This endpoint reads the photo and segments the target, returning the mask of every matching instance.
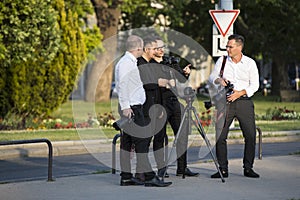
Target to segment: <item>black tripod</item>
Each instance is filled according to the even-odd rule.
[[[210,143],[200,122],[200,120],[197,114],[196,108],[192,105],[195,97],[194,91],[192,88],[188,87],[184,89],[184,95],[183,100],[184,98],[187,104],[184,110],[184,114],[181,121],[180,126],[175,138],[168,158],[166,164],[166,170],[168,166],[170,159],[175,147],[176,147],[177,141],[181,133],[185,122],[189,123],[188,124],[188,136],[191,132],[191,121],[195,125],[200,135],[201,135],[205,142],[209,150],[216,167],[223,183],[225,181],[216,161],[216,159],[212,151]],[[192,118],[192,112],[194,115],[196,120],[195,122]],[[162,179],[164,179],[165,174],[167,170],[165,172]],[[183,178],[185,178],[185,173],[183,173]]]

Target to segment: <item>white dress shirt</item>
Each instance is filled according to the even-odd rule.
[[[231,58],[227,56],[226,64],[225,65],[223,74],[223,78],[230,81],[234,85],[234,89],[240,91],[244,89],[245,89],[248,97],[251,97],[259,88],[259,75],[257,66],[254,60],[248,56],[242,55],[242,58],[240,62],[236,63],[233,62]],[[223,56],[217,60],[214,69],[209,78],[209,80],[212,84],[218,78],[219,78],[221,68],[223,60]]]
[[[129,108],[134,105],[140,105],[144,104],[146,98],[145,93],[137,65],[137,60],[130,52],[126,51],[125,55],[119,60],[115,67],[115,72],[116,92],[118,93],[119,103],[121,107],[121,111],[122,110]]]

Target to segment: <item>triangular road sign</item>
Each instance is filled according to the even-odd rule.
[[[225,36],[236,19],[240,12],[240,10],[209,10],[209,12],[213,20],[223,37],[225,37]]]

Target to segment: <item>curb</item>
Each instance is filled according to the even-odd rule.
[[[107,140],[98,140],[64,141],[56,141],[52,142],[53,150],[53,156],[80,155],[80,154],[97,153],[112,152],[112,140],[105,139]],[[44,157],[48,156],[48,148],[46,144],[41,143],[39,144],[24,144],[20,145],[0,146],[0,159],[4,159],[16,157],[36,157],[40,156]],[[263,132],[262,143],[290,142],[300,142],[300,130],[296,130],[294,131],[266,132]],[[227,141],[228,144],[244,144],[244,139],[242,138],[242,134],[239,130],[239,132],[229,132],[229,138]],[[191,135],[189,141],[189,146],[198,146],[203,145],[204,139],[199,135]],[[207,134],[207,137],[211,144],[215,143],[215,134]],[[174,137],[169,137],[170,141],[174,141]],[[118,147],[118,141],[117,144]]]

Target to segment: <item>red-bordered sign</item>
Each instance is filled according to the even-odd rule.
[[[212,18],[218,29],[224,38],[227,33],[232,25],[235,21],[240,12],[240,10],[209,10],[209,12]]]

